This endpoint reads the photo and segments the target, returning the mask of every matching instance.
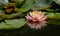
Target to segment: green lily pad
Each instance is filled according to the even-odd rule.
[[[25,12],[29,10],[34,6],[33,1],[34,0],[26,0],[26,1],[22,6],[20,9],[21,12]]]
[[[59,25],[60,25],[60,19],[48,19],[47,22],[48,24]]]
[[[48,15],[47,15],[49,19],[60,19],[60,13],[48,13]]]
[[[5,22],[1,22],[0,25],[0,29],[14,29],[19,28],[25,25],[26,23],[25,19],[13,19],[11,20],[5,20]]]
[[[52,0],[35,0],[35,5],[33,9],[34,10],[39,10],[46,9],[51,6],[50,5],[52,2]]]
[[[19,9],[22,5],[23,3],[24,5],[25,1],[26,0],[18,0],[16,1],[16,5]]]
[[[54,0],[56,3],[60,5],[60,0]]]
[[[8,0],[0,0],[0,5],[2,4],[6,4],[5,5],[9,3]]]

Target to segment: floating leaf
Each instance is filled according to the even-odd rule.
[[[0,4],[5,4],[5,5],[9,3],[8,0],[0,0]]]
[[[48,19],[47,22],[48,24],[59,25],[60,25],[60,19]]]
[[[0,12],[0,17],[3,18],[10,19],[21,15],[20,11],[19,13],[16,13],[8,15]]]
[[[48,16],[47,23],[49,24],[60,25],[60,13],[54,13],[50,12],[49,14],[48,12],[47,18]]]
[[[21,12],[25,12],[29,10],[34,6],[33,1],[34,0],[27,0],[22,6],[20,9]]]
[[[27,1],[25,0],[18,0],[16,3],[16,5],[19,9],[22,5],[23,4]]]
[[[3,22],[0,23],[0,29],[12,29],[19,28],[26,24],[26,23],[25,19],[14,19],[12,20],[5,20],[5,23]]]
[[[56,10],[50,9],[44,9],[49,12],[55,12],[60,10],[58,9],[54,9]]]
[[[48,13],[47,17],[48,15],[48,18],[53,19],[60,19],[60,13]]]
[[[52,2],[52,0],[35,0],[35,5],[33,9],[34,10],[40,10],[48,8]]]
[[[0,25],[0,29],[3,29],[11,27],[7,25],[3,22],[1,22]]]
[[[54,0],[56,3],[60,5],[60,0]]]

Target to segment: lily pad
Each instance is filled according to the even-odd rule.
[[[52,2],[52,0],[35,0],[35,5],[33,9],[34,10],[42,10],[47,8],[51,6],[50,5]]]
[[[26,23],[25,19],[13,19],[11,20],[5,20],[5,22],[1,22],[0,25],[0,29],[13,29],[20,28],[26,24]]]
[[[60,19],[60,13],[48,13],[48,15],[47,15],[49,19]]]
[[[54,0],[56,3],[60,5],[60,0]]]
[[[8,0],[0,0],[0,4],[8,4],[9,3]]]
[[[22,6],[20,9],[20,12],[25,12],[29,10],[34,6],[33,1],[34,0],[26,0],[26,1]]]
[[[47,22],[48,24],[59,25],[60,25],[60,19],[48,19]]]

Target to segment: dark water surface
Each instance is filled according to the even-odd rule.
[[[29,28],[30,27],[24,26],[22,28],[13,30],[0,30],[0,36],[60,36],[60,26],[58,25],[48,25],[48,26],[40,30],[39,28],[39,30],[35,30],[34,28],[34,30]]]

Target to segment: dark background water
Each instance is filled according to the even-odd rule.
[[[13,30],[0,30],[0,36],[60,36],[60,26],[58,25],[47,25],[45,28],[37,30],[29,28],[28,26],[24,26],[21,28]]]

